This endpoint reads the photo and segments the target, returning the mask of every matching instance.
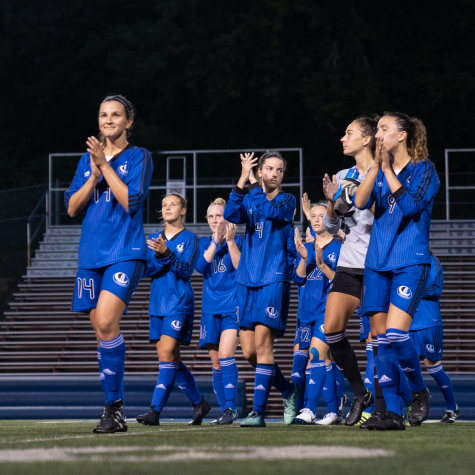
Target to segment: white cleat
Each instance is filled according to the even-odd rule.
[[[315,422],[316,425],[338,425],[342,423],[342,417],[335,413],[328,413],[320,420]]]
[[[303,425],[310,424],[314,424],[316,419],[315,415],[314,414],[310,409],[306,408],[302,409],[299,415],[295,417],[295,424],[299,424]]]

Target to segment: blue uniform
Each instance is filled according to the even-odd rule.
[[[194,311],[194,293],[190,281],[198,256],[198,239],[196,235],[185,229],[167,241],[167,250],[164,254],[156,255],[155,251],[148,249],[147,254],[147,269],[144,275],[152,277],[149,311],[150,321],[150,341],[157,341],[164,334],[181,341],[184,345],[189,345],[192,334]],[[158,238],[160,234],[166,239],[164,232],[151,234],[149,239]]]
[[[441,360],[443,352],[443,326],[440,309],[440,303],[439,298],[442,292],[443,286],[443,270],[439,260],[434,256],[430,256],[431,268],[424,295],[414,316],[410,329],[410,336],[420,356],[432,360]]]
[[[207,262],[203,255],[212,242],[210,237],[199,238],[199,257],[195,269],[203,275],[202,311],[200,329],[200,348],[207,348],[207,344],[215,344],[219,343],[221,332],[228,329],[237,329],[235,272],[227,242],[218,248],[211,262]],[[235,243],[241,252],[243,236],[235,236]]]
[[[410,162],[396,175],[402,186],[392,194],[383,172],[380,170],[368,203],[360,209],[369,209],[375,202],[374,223],[365,263],[365,278],[364,315],[376,312],[387,312],[390,303],[413,316],[423,294],[427,279],[430,263],[429,244],[429,234],[432,207],[440,182],[432,162],[426,160],[415,164]]]
[[[295,197],[282,191],[269,202],[261,187],[256,182],[246,190],[236,189],[232,191],[224,212],[224,218],[236,224],[246,224],[246,235],[243,243],[239,267],[236,273],[238,317],[238,327],[254,328],[255,324],[260,323],[279,330],[278,335],[284,335],[290,298],[290,280],[292,273],[292,263],[296,253],[293,243],[293,226],[292,222],[296,205]]]
[[[149,151],[130,145],[108,162],[119,178],[128,186],[128,212],[121,206],[113,195],[103,175],[99,180],[93,193],[85,208],[85,213],[82,226],[78,260],[78,270],[71,311],[86,311],[96,307],[101,290],[108,290],[128,304],[145,269],[146,252],[143,224],[142,204],[147,194],[153,170],[153,164]],[[91,176],[90,154],[86,153],[80,160],[72,183],[64,195],[66,210],[70,199],[87,181]]]

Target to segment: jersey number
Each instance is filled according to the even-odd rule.
[[[93,278],[89,279],[89,285],[87,285],[86,280],[85,278],[77,278],[78,288],[78,298],[81,299],[83,291],[89,291],[90,295],[90,299],[93,300],[94,298],[94,282]]]
[[[263,228],[263,222],[257,222],[255,226],[257,231],[259,232],[259,238],[262,238]]]
[[[390,207],[389,210],[390,215],[393,211],[396,204],[396,201],[392,195],[391,194],[388,198],[388,202]]]
[[[96,187],[94,190],[94,199],[95,203],[98,203],[100,197],[100,193],[98,189]],[[105,191],[106,195],[106,201],[109,202],[110,202],[111,193],[110,191],[110,187],[107,187]]]
[[[222,258],[219,262],[219,264],[216,263],[216,260],[213,260],[214,273],[220,272],[222,273],[226,271],[226,268],[223,262],[223,260]]]
[[[315,267],[315,269],[307,276],[307,280],[322,280],[322,271],[319,267]]]

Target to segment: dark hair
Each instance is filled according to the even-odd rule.
[[[423,123],[420,119],[398,112],[384,112],[383,117],[391,117],[395,118],[397,130],[401,132],[403,131],[407,133],[407,137],[406,141],[407,145],[407,151],[411,158],[413,163],[417,163],[421,161],[427,160],[429,155],[427,147],[427,136],[426,129]]]
[[[283,172],[285,173],[287,166],[287,162],[282,156],[280,152],[273,150],[269,150],[262,154],[258,161],[258,164],[257,169],[261,171],[263,167],[265,162],[268,158],[276,158],[282,161],[283,163]],[[261,184],[262,187],[262,181],[261,177],[257,176],[256,178],[260,186]],[[281,189],[280,186],[279,189]]]
[[[131,120],[134,121],[136,114],[136,109],[129,100],[122,95],[118,94],[112,94],[114,95],[109,95],[100,103],[102,104],[106,102],[114,101],[118,102],[122,104],[124,108],[127,120]],[[99,140],[104,147],[106,144],[106,140],[101,131],[99,134]],[[132,134],[131,130],[133,127],[133,123],[130,128],[126,129],[127,138]]]
[[[364,138],[365,137],[371,137],[370,146],[371,155],[374,157],[376,148],[376,138],[375,138],[377,131],[377,127],[380,117],[375,114],[373,118],[365,116],[359,117],[352,122],[357,124]]]

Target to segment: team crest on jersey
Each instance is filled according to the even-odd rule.
[[[171,326],[174,330],[179,331],[182,327],[182,322],[176,320],[171,323]]]
[[[381,181],[382,182],[378,182],[378,186],[381,187],[383,186],[383,182]]]
[[[123,165],[119,166],[119,172],[124,176],[128,174],[128,166],[127,162]]]
[[[252,208],[248,210],[248,214],[252,215]]]
[[[364,330],[364,326],[361,320],[360,323],[360,333],[363,333]]]
[[[412,292],[410,288],[406,286],[400,286],[399,288],[398,286],[397,293],[399,297],[406,299],[410,299],[412,296]]]
[[[121,272],[116,272],[113,277],[113,281],[120,286],[125,287],[127,287],[129,284],[129,279],[127,275],[125,273]]]
[[[177,248],[176,248],[178,252],[182,253],[184,250],[184,243],[177,245]]]
[[[84,177],[88,177],[92,174],[91,173],[90,171],[86,171],[84,174]]]
[[[328,258],[331,262],[335,262],[336,260],[336,255],[337,254],[333,253],[329,255]]]
[[[407,184],[408,185],[409,185],[412,179],[412,175],[408,177],[406,182]]]
[[[434,346],[430,344],[427,344],[426,347],[427,351],[431,352],[432,353],[436,352],[435,351]]]
[[[324,325],[322,324],[319,328],[320,332],[323,333],[324,333]]]
[[[275,308],[271,307],[267,307],[266,312],[267,316],[270,318],[274,319],[278,318],[278,312]]]

